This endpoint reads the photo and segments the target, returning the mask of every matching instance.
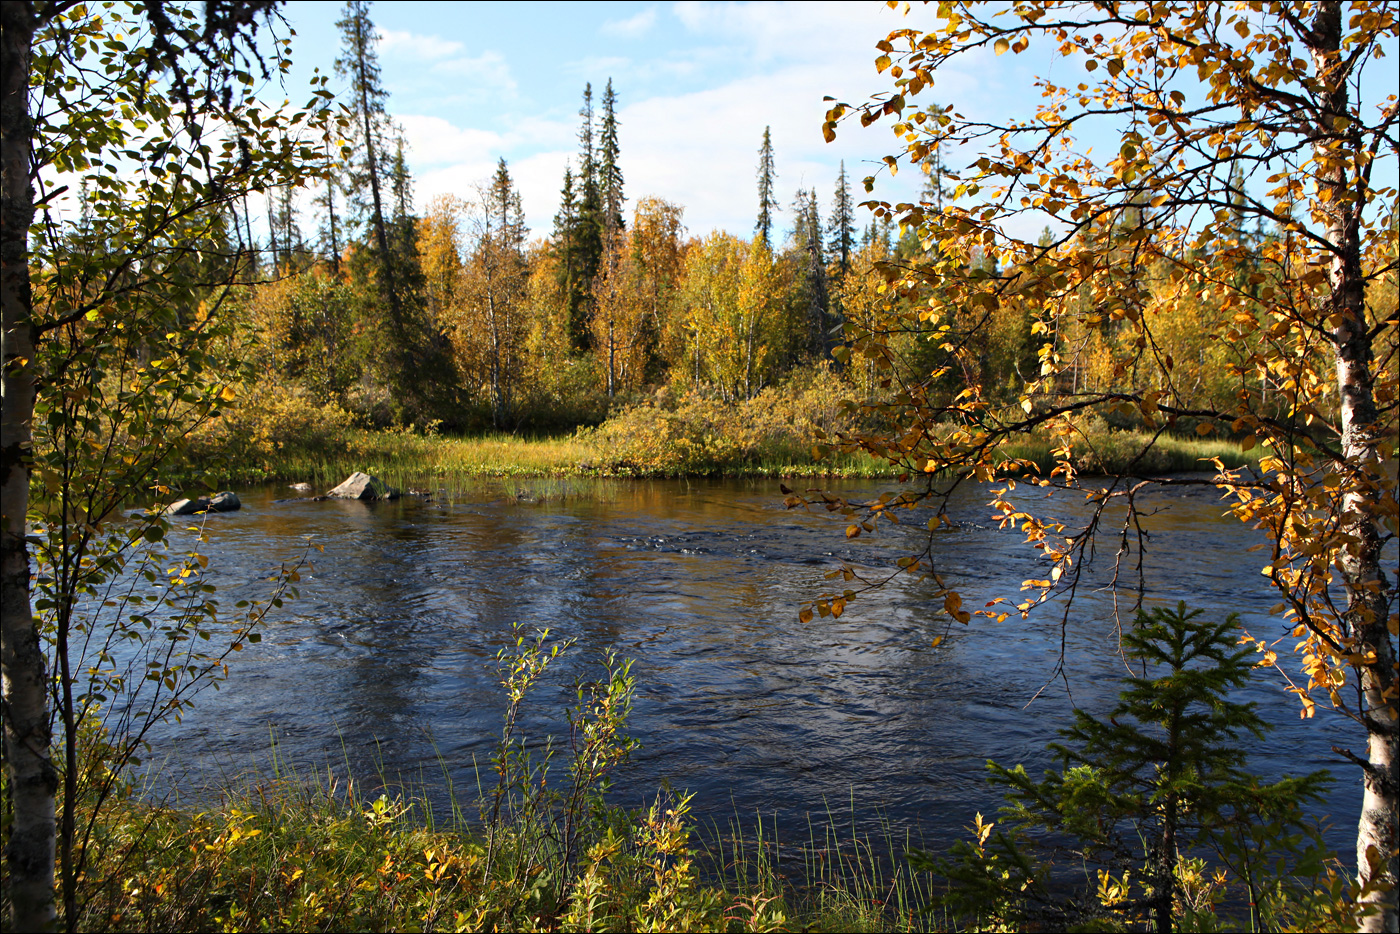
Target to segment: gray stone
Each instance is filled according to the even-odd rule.
[[[304,482],[291,484],[290,489],[304,492],[312,490],[311,484]]]
[[[164,515],[171,516],[181,516],[199,514],[210,512],[229,512],[241,509],[241,502],[235,493],[227,490],[210,497],[206,496],[178,500],[165,508]]]
[[[196,499],[187,498],[176,501],[165,508],[164,514],[168,516],[179,516],[195,514],[202,511],[201,503],[208,505],[207,500],[201,497]]]
[[[388,485],[381,480],[368,474],[357,471],[339,485],[326,494],[328,498],[339,498],[369,501],[384,499],[396,499],[401,495],[399,490]]]
[[[241,502],[238,496],[232,491],[221,491],[208,500],[207,510],[215,512],[229,512],[241,509]]]

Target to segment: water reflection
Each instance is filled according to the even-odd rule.
[[[774,482],[585,482],[539,503],[518,500],[511,488],[488,485],[431,500],[384,503],[274,501],[284,490],[243,491],[243,512],[209,518],[211,576],[225,599],[255,594],[269,562],[294,555],[308,534],[325,548],[294,601],[260,644],[243,651],[225,688],[207,696],[161,743],[188,781],[210,780],[266,760],[271,729],[282,757],[309,766],[345,761],[357,772],[439,776],[439,755],[458,787],[474,788],[473,761],[486,763],[504,704],[491,661],[519,621],[578,641],[578,649],[548,677],[525,729],[535,736],[564,729],[555,717],[575,678],[590,678],[607,651],[634,660],[639,690],[632,724],[643,747],[617,789],[622,800],[638,804],[664,781],[695,792],[699,814],[720,819],[762,811],[795,822],[824,802],[921,824],[931,840],[957,832],[976,810],[993,811],[998,802],[983,781],[985,759],[1045,768],[1044,746],[1074,703],[1094,711],[1109,706],[1124,668],[1116,654],[1111,602],[1098,588],[1109,579],[1111,553],[1091,567],[1064,633],[1056,613],[950,629],[929,584],[903,579],[851,605],[843,617],[800,624],[796,606],[830,586],[823,576],[844,561],[877,564],[911,544],[912,528],[846,543],[838,516],[783,511]],[[1255,534],[1226,518],[1212,491],[1162,493],[1147,524],[1153,543],[1144,563],[1149,599],[1240,611],[1258,637],[1282,635],[1249,547]],[[985,491],[967,489],[953,505],[964,526],[937,536],[939,571],[973,597],[1014,596],[1037,563],[1016,532],[990,528]],[[1357,741],[1335,720],[1298,721],[1295,701],[1263,678],[1249,691],[1281,729],[1255,765],[1270,776],[1334,764],[1330,744]],[[1333,843],[1343,849],[1360,796],[1349,770],[1335,769],[1341,779],[1330,809],[1341,827]],[[1065,677],[1026,705],[1051,680],[1064,645]]]

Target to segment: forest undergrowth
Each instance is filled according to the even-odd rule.
[[[534,434],[526,429],[457,436],[427,427],[367,428],[335,403],[318,403],[297,386],[254,387],[235,409],[194,433],[174,474],[225,484],[289,481],[329,488],[359,469],[406,489],[485,477],[793,477],[879,478],[902,472],[863,451],[842,449],[838,441],[861,421],[850,387],[824,367],[813,367],[742,401],[665,388],[618,403],[602,423],[561,434]],[[1076,466],[1082,473],[1176,473],[1210,468],[1215,457],[1227,468],[1256,465],[1260,455],[1229,438],[1202,437],[1187,431],[1157,435],[1115,427],[1110,419],[1089,412],[1076,439]],[[1001,448],[1004,457],[1032,461],[1046,474],[1053,468],[1055,438],[1032,433]]]

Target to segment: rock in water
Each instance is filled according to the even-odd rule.
[[[310,491],[312,488],[311,484],[304,482],[290,484],[290,489],[301,491]]]
[[[238,496],[232,491],[221,491],[208,500],[207,511],[220,512],[229,512],[241,509],[241,502]]]
[[[165,508],[164,515],[173,516],[191,515],[202,511],[200,503],[207,505],[207,499],[201,497],[197,499],[186,498],[176,501]]]
[[[229,512],[241,509],[241,502],[236,494],[231,491],[223,491],[211,497],[205,496],[191,499],[187,498],[176,501],[165,508],[164,515],[171,516],[180,516],[213,512]]]
[[[328,498],[340,498],[370,501],[384,499],[396,499],[401,495],[399,490],[388,485],[381,480],[368,474],[357,471],[339,485],[326,494]]]

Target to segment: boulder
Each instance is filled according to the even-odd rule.
[[[201,503],[207,505],[207,499],[201,497],[197,499],[183,498],[165,507],[164,514],[168,516],[179,516],[195,514],[202,511]]]
[[[241,510],[241,502],[238,496],[232,491],[221,491],[208,500],[207,510],[215,512],[229,512]]]
[[[305,492],[310,491],[312,488],[311,484],[304,482],[290,484],[290,489]]]
[[[178,500],[165,508],[164,515],[171,516],[181,516],[213,512],[229,512],[241,509],[241,502],[236,494],[230,491],[224,491],[211,496],[205,496]]]
[[[397,499],[401,495],[399,490],[388,485],[381,480],[368,474],[357,471],[339,485],[325,495],[330,498],[339,498],[369,501],[385,499]]]

